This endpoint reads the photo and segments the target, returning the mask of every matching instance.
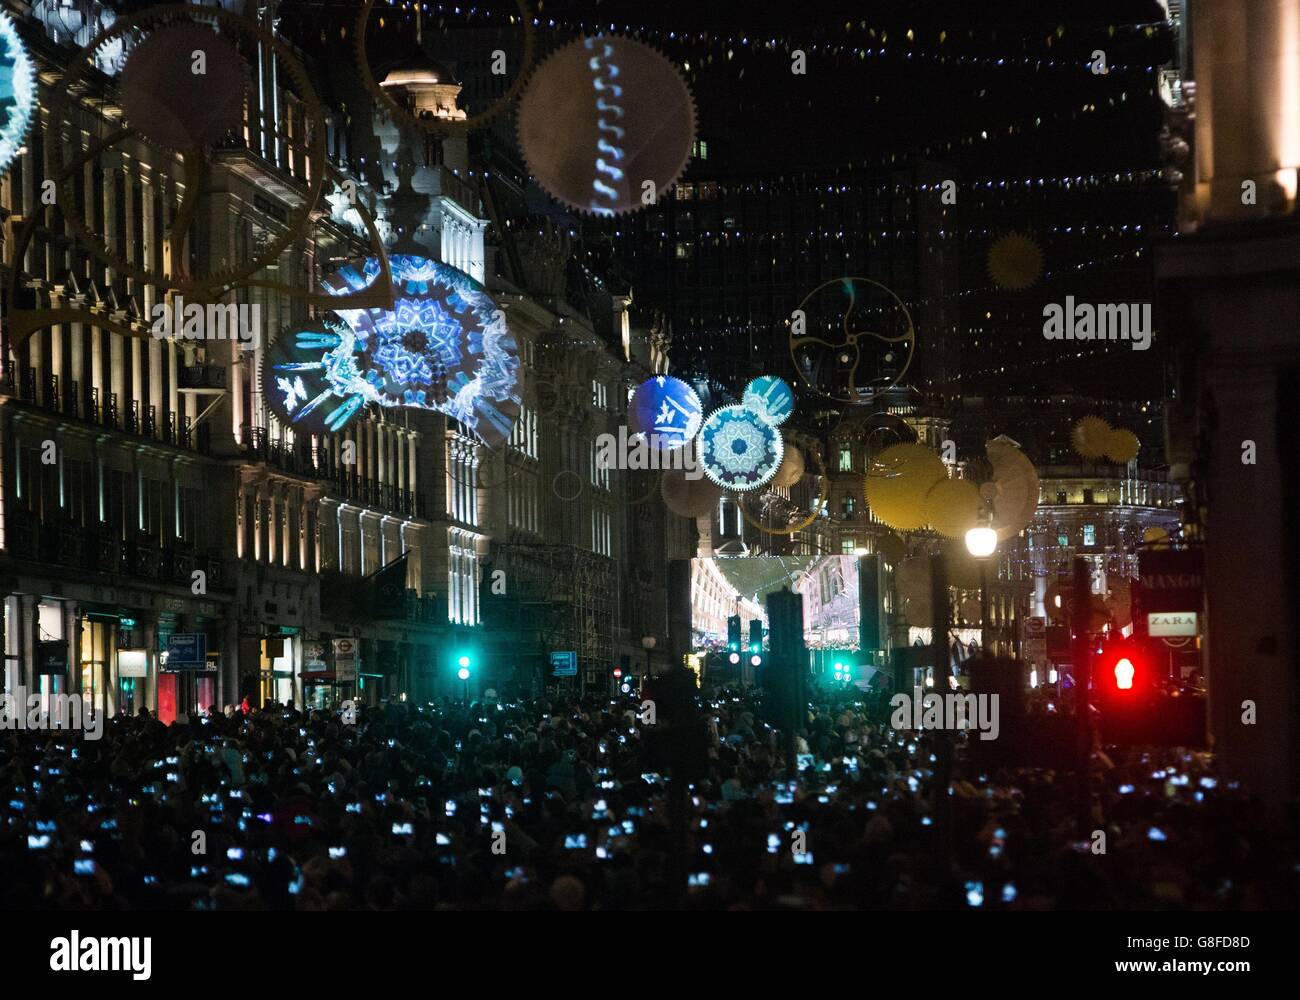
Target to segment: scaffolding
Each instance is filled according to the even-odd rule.
[[[549,676],[549,653],[553,651],[575,651],[578,659],[579,682],[582,688],[601,682],[613,661],[616,593],[612,559],[574,546],[549,544],[503,543],[493,544],[493,570],[504,570],[515,600],[507,603],[515,613],[514,621],[501,622],[521,633],[520,660],[527,656],[527,646],[533,646],[534,663],[541,666],[543,679]]]

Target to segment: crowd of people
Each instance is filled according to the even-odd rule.
[[[706,689],[695,696],[702,738],[665,754],[653,731],[682,722],[651,717],[638,694],[384,704],[348,712],[302,712],[289,703],[212,713],[168,726],[147,715],[111,718],[97,742],[68,731],[0,731],[0,780],[7,791],[0,845],[5,873],[0,898],[8,909],[299,909],[303,910],[776,908],[1225,909],[1288,907],[1300,894],[1296,843],[1265,833],[1262,814],[1245,789],[1216,777],[1209,755],[1175,749],[1097,753],[1083,820],[1077,784],[1062,772],[1027,766],[985,768],[964,737],[890,729],[888,716],[855,690],[812,691],[806,723],[793,748],[766,721],[758,690]],[[954,746],[947,802],[938,795],[940,738]],[[683,775],[679,794],[666,771]]]

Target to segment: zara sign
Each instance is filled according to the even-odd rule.
[[[1197,632],[1197,614],[1193,612],[1163,612],[1148,614],[1148,634],[1153,637],[1178,637],[1195,636]]]

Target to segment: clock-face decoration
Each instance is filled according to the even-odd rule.
[[[790,354],[800,381],[820,395],[846,403],[869,404],[901,381],[911,364],[917,340],[911,317],[903,302],[886,286],[867,278],[846,277],[824,283],[807,295],[791,316],[789,338]]]
[[[520,411],[518,349],[500,310],[480,285],[454,268],[413,254],[390,257],[391,273],[398,295],[393,309],[343,309],[322,330],[302,331],[280,337],[270,350],[262,387],[268,404],[284,424],[313,434],[338,432],[366,405],[436,409],[461,422],[486,444],[495,446],[507,440]],[[368,287],[380,276],[379,260],[370,257],[361,264],[344,267],[324,281],[328,292],[342,296]]]
[[[784,446],[780,431],[744,405],[728,405],[715,410],[705,421],[700,433],[701,446],[700,457],[706,476],[716,484],[730,490],[745,491],[763,486],[774,477],[781,463]]]
[[[8,14],[0,9],[0,174],[4,173],[18,153],[31,122],[35,104],[35,89],[33,65]]]

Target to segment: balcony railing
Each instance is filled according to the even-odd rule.
[[[148,535],[140,535],[128,541],[119,538],[105,525],[83,526],[70,521],[42,523],[34,515],[20,509],[11,514],[6,534],[7,550],[11,556],[47,564],[190,587],[195,569],[204,571],[209,588],[221,588],[224,575],[223,559],[215,553],[200,553],[182,542],[164,543]]]
[[[7,361],[0,371],[0,392],[16,396],[20,401],[69,418],[187,449],[207,452],[211,435],[206,424],[194,428],[188,415],[167,410],[160,415],[156,407],[136,400],[120,401],[117,394],[77,380],[62,379],[57,375],[50,374],[38,379],[34,368]],[[219,379],[224,383],[223,369]]]
[[[339,499],[406,516],[426,518],[424,499],[409,490],[358,475],[347,466],[334,462],[325,451],[312,449],[307,441],[292,445],[270,438],[264,428],[245,428],[243,453],[249,459],[265,462],[281,470],[326,484],[327,494]]]

